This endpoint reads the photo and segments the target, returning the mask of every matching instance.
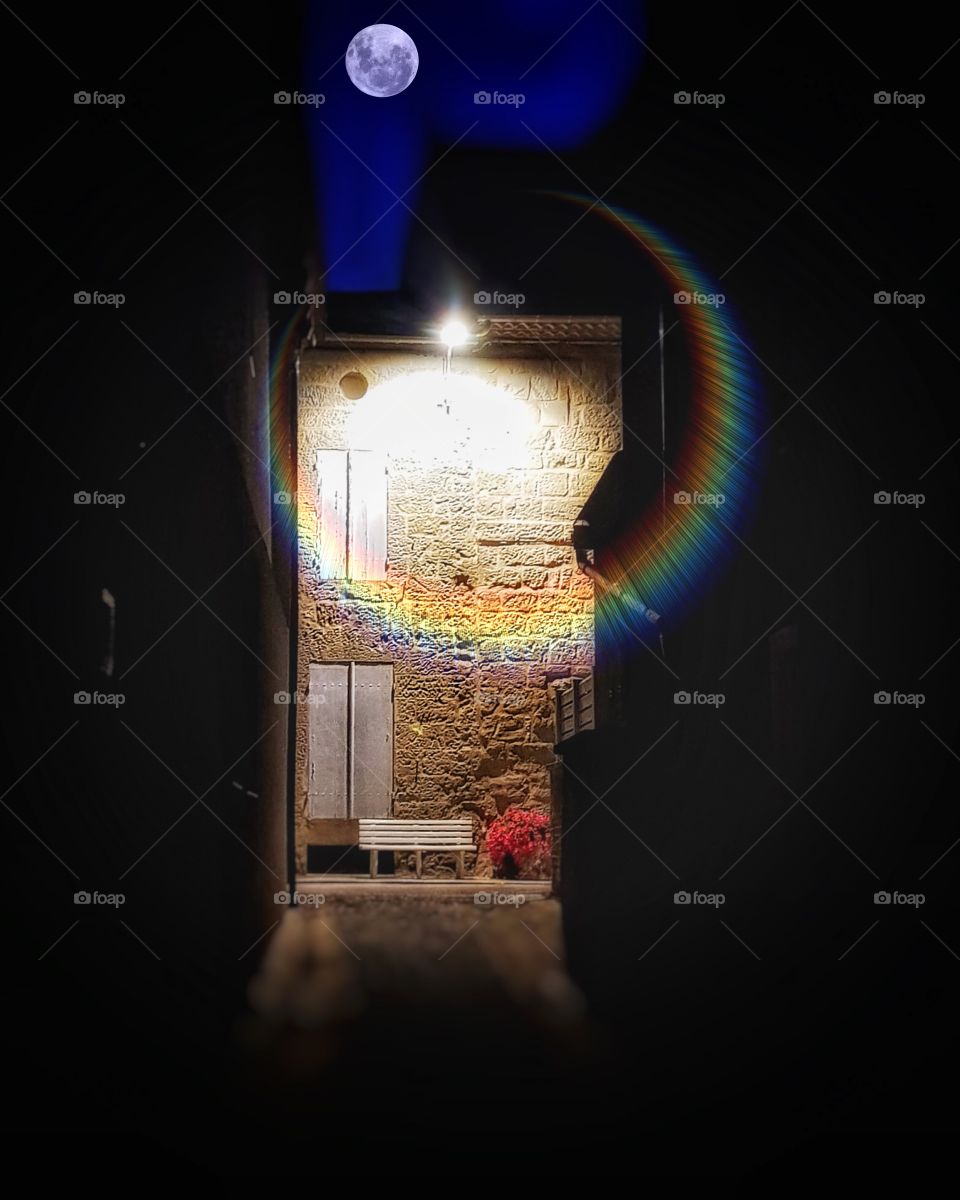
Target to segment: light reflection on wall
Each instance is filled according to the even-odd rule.
[[[541,692],[547,671],[586,670],[593,662],[593,582],[578,571],[570,541],[571,525],[615,449],[602,450],[598,416],[614,427],[620,422],[616,383],[620,356],[608,350],[584,351],[574,370],[552,358],[456,355],[446,371],[443,352],[425,353],[418,347],[410,352],[339,353],[334,346],[306,356],[300,370],[298,520],[302,620],[308,661],[388,656],[444,674],[505,672],[526,679],[534,672]],[[328,564],[357,561],[341,516],[354,505],[346,493],[337,500],[321,482],[317,456],[350,451],[382,458],[386,473],[387,549],[385,577],[331,571]],[[339,541],[329,531],[342,528]]]
[[[414,371],[375,385],[354,406],[346,424],[349,448],[380,450],[393,457],[410,459],[425,465],[467,461],[479,467],[493,471],[528,466],[529,440],[534,430],[534,411],[529,401],[474,376],[454,371],[447,374],[438,369]]]

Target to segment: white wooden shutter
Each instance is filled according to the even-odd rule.
[[[352,450],[349,454],[349,547],[348,570],[350,579],[376,581],[386,579],[387,543],[387,480],[385,455],[376,451]]]
[[[390,664],[354,663],[353,676],[354,681],[352,725],[352,817],[385,817],[390,815],[393,783],[393,668]]]
[[[309,670],[308,717],[308,818],[390,817],[393,785],[393,669],[391,664],[362,663],[312,663]]]
[[[309,818],[348,817],[348,729],[350,669],[347,664],[317,663],[310,665],[308,703],[309,756],[308,771],[308,814]]]
[[[348,453],[342,450],[319,450],[317,454],[316,481],[317,514],[316,547],[316,566],[320,579],[346,578],[347,571]]]

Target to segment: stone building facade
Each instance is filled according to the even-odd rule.
[[[594,657],[593,583],[578,570],[570,539],[573,523],[622,440],[619,321],[611,318],[491,318],[479,323],[476,337],[451,356],[428,339],[342,337],[302,354],[298,404],[299,605],[295,814],[297,875],[307,873],[309,846],[337,842],[338,821],[358,815],[417,817],[472,816],[479,850],[476,875],[491,874],[482,836],[489,822],[511,805],[555,811],[552,681],[590,672]],[[439,856],[428,856],[427,871],[452,870]]]

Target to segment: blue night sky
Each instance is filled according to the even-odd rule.
[[[480,8],[425,0],[412,9],[399,2],[385,13],[379,5],[334,6],[314,0],[308,20],[303,86],[306,91],[324,93],[326,103],[306,114],[328,291],[388,291],[399,287],[406,243],[417,201],[419,176],[452,144],[530,150],[545,142],[559,152],[583,144],[616,112],[630,86],[645,51],[619,18],[643,35],[641,5],[632,0],[607,0],[584,13],[583,0],[491,0]],[[409,89],[391,98],[370,97],[352,86],[342,58],[353,35],[374,22],[398,25],[416,41],[420,60],[418,75]],[[476,103],[477,92],[523,97],[523,103]],[[384,217],[385,201],[403,197]]]

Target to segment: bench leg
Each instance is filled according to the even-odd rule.
[[[457,851],[457,859],[456,872],[457,878],[462,879],[464,872],[464,850]]]
[[[378,850],[374,849],[370,849],[370,878],[377,878],[378,866]]]
[[[415,853],[416,867],[416,876],[418,879],[422,877],[422,850],[417,849]]]

